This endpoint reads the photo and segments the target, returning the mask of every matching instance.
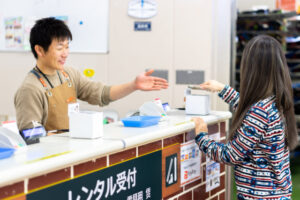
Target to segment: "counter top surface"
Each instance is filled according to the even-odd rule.
[[[194,123],[189,120],[195,116],[185,115],[184,111],[173,111],[168,113],[168,117],[157,125],[143,128],[134,128],[124,127],[121,121],[104,126],[104,134],[103,138],[93,139],[80,139],[70,138],[67,133],[54,135],[46,137],[40,139],[40,143],[27,146],[27,149],[19,152],[9,158],[0,160],[0,187],[12,183],[22,180],[26,178],[40,175],[45,173],[99,157],[112,153],[120,151],[124,149],[172,136],[185,131],[188,131],[194,128]],[[208,116],[201,116],[207,124],[211,124],[226,120],[232,117],[231,112],[213,111]]]
[[[136,128],[124,127],[121,121],[117,123],[110,124],[104,127],[104,139],[119,139],[123,140],[127,147],[135,146],[142,143],[156,140],[174,135],[179,132],[183,132],[194,128],[194,123],[190,121],[192,117],[196,117],[193,115],[185,115],[185,111],[180,110],[176,110],[168,113],[168,117],[157,125],[143,128]],[[207,124],[211,124],[231,118],[231,112],[211,111],[210,115],[204,116],[200,116]]]

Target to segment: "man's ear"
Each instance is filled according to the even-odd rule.
[[[42,47],[39,45],[35,45],[34,48],[38,56],[39,57],[43,57],[45,55],[45,51],[44,51],[43,47]]]

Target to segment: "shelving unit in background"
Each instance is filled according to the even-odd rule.
[[[293,83],[294,100],[296,121],[297,121],[298,133],[300,133],[300,16],[296,16],[296,12],[282,12],[278,10],[277,11],[264,13],[255,13],[251,11],[242,13],[238,13],[237,23],[236,50],[236,63],[234,71],[234,84],[235,88],[239,91],[240,83],[240,63],[242,55],[242,51],[249,40],[258,35],[264,34],[269,35],[273,37],[279,41],[282,45],[285,51],[288,65]]]
[[[286,35],[288,34],[287,27],[287,23],[286,19],[294,16],[297,14],[294,12],[283,12],[278,10],[271,12],[266,12],[261,13],[262,11],[256,13],[252,11],[240,13],[238,13],[237,23],[236,49],[236,63],[234,71],[235,72],[234,83],[235,88],[239,91],[240,83],[240,64],[243,50],[248,41],[254,37],[262,34],[269,35],[273,37],[279,41],[282,45],[285,50],[286,48]]]
[[[298,129],[298,133],[300,133],[300,16],[296,16],[294,17],[289,19],[287,24],[288,34],[287,38],[286,39],[287,44],[286,47],[286,55],[287,61],[291,75],[292,80],[293,84],[294,102],[295,113],[297,124]]]

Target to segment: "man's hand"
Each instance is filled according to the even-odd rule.
[[[195,124],[195,136],[196,136],[201,132],[209,133],[208,132],[208,130],[207,125],[202,118],[198,117],[194,117],[196,118],[192,118],[192,120]]]
[[[168,87],[168,82],[164,79],[156,77],[150,76],[154,71],[153,68],[145,73],[143,73],[136,77],[135,82],[134,80],[135,89],[145,91],[158,90],[163,89],[167,89]]]

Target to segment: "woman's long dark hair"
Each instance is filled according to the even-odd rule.
[[[268,97],[268,96],[275,95],[275,104],[285,122],[285,137],[286,144],[292,151],[297,145],[298,141],[298,137],[294,113],[292,84],[285,56],[280,43],[270,36],[260,35],[250,40],[244,49],[241,62],[240,91],[240,97],[238,106],[233,118],[229,139],[233,138],[237,130],[241,125],[244,118],[247,112],[253,104]]]

